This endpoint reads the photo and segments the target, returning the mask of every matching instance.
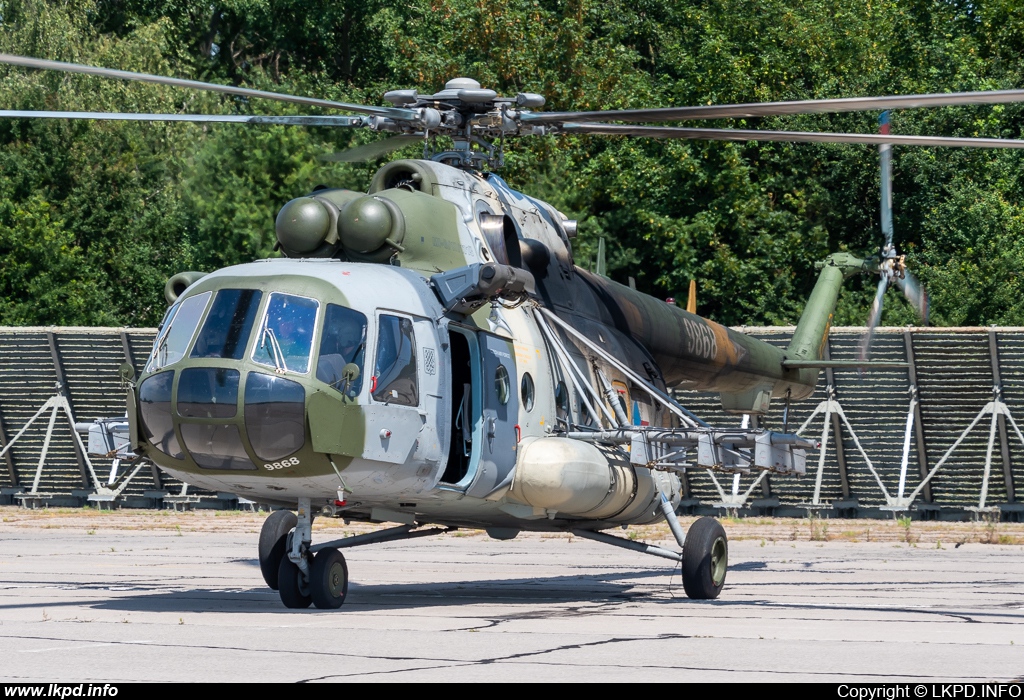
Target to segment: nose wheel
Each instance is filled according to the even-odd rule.
[[[279,590],[279,572],[281,560],[285,557],[288,533],[297,525],[297,516],[289,510],[279,510],[271,513],[266,519],[262,527],[259,540],[259,561],[261,572],[266,583],[272,590]]]
[[[280,559],[277,579],[280,597],[285,607],[293,609],[307,608],[312,604],[319,609],[338,609],[344,603],[348,588],[348,571],[345,559],[338,549],[328,548],[320,551],[314,556],[307,557],[307,562],[311,562],[308,578],[286,555]]]
[[[278,575],[279,592],[281,600],[287,609],[301,609],[308,608],[313,601],[309,584],[299,567],[285,555],[280,561]]]
[[[320,609],[337,609],[342,605],[347,594],[348,584],[348,573],[345,559],[338,549],[328,548],[319,551],[314,558],[311,570],[309,588],[313,604]]]

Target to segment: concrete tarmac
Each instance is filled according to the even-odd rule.
[[[687,600],[677,570],[669,561],[566,536],[525,536],[506,542],[454,534],[345,550],[351,581],[348,601],[340,611],[286,610],[259,576],[254,528],[223,527],[134,529],[49,524],[44,520],[0,527],[0,680],[20,682],[220,681],[224,682],[479,681],[602,681],[909,682],[1008,681],[1024,678],[1024,548],[1018,544],[908,544],[904,542],[826,542],[749,539],[731,542],[727,587],[716,602]]]

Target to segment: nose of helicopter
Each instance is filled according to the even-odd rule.
[[[129,417],[138,418],[132,442],[161,467],[191,483],[252,484],[248,477],[334,478],[354,460],[405,464],[422,437],[424,392],[440,393],[437,356],[441,348],[437,325],[428,319],[437,316],[441,304],[418,272],[404,268],[335,261],[275,259],[228,268],[197,279],[172,305],[158,331],[150,357],[130,398]],[[384,428],[396,434],[389,440],[378,436]]]
[[[286,474],[310,473],[324,458],[313,453],[308,414],[312,409],[311,397],[326,392],[346,406],[358,408],[367,325],[367,315],[346,305],[332,286],[318,290],[308,278],[297,279],[291,292],[279,289],[287,284],[275,279],[279,290],[238,289],[234,285],[188,294],[168,312],[137,390],[140,441],[161,466],[195,472],[199,470],[276,472],[287,468]]]
[[[229,471],[269,469],[302,450],[306,442],[306,391],[302,384],[289,378],[254,371],[244,372],[228,367],[188,367],[177,371],[172,369],[152,375],[140,384],[138,397],[144,435],[156,450],[175,460],[191,459],[200,469]]]

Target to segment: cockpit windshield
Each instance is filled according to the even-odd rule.
[[[246,345],[250,336],[262,295],[261,291],[249,289],[223,289],[218,291],[190,355],[193,358],[219,358],[240,360],[244,355]]]
[[[145,371],[153,372],[177,362],[183,358],[209,300],[212,292],[206,292],[185,299],[169,311],[155,342],[153,351]]]
[[[327,304],[316,372],[317,379],[329,385],[350,399],[356,397],[361,390],[366,338],[367,320],[363,314],[343,306]]]
[[[260,324],[252,356],[254,362],[275,368],[277,372],[305,373],[309,371],[310,356],[319,306],[319,302],[314,299],[281,293],[272,293]]]

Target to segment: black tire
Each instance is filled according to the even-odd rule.
[[[266,519],[261,530],[258,549],[261,572],[266,583],[272,590],[278,590],[278,574],[281,560],[285,554],[288,533],[297,525],[297,517],[293,512],[286,510],[279,510],[271,513]]]
[[[278,574],[279,592],[280,597],[285,607],[293,609],[301,609],[308,608],[312,602],[312,598],[309,594],[308,588],[305,584],[301,570],[285,555],[280,561]]]
[[[684,589],[688,598],[707,600],[717,598],[724,586],[728,561],[728,544],[725,530],[716,519],[709,517],[702,517],[690,526],[685,538],[683,551],[682,574]]]
[[[347,595],[348,583],[348,574],[346,560],[338,549],[328,548],[317,553],[313,561],[309,587],[314,605],[320,609],[337,609],[343,604]]]

